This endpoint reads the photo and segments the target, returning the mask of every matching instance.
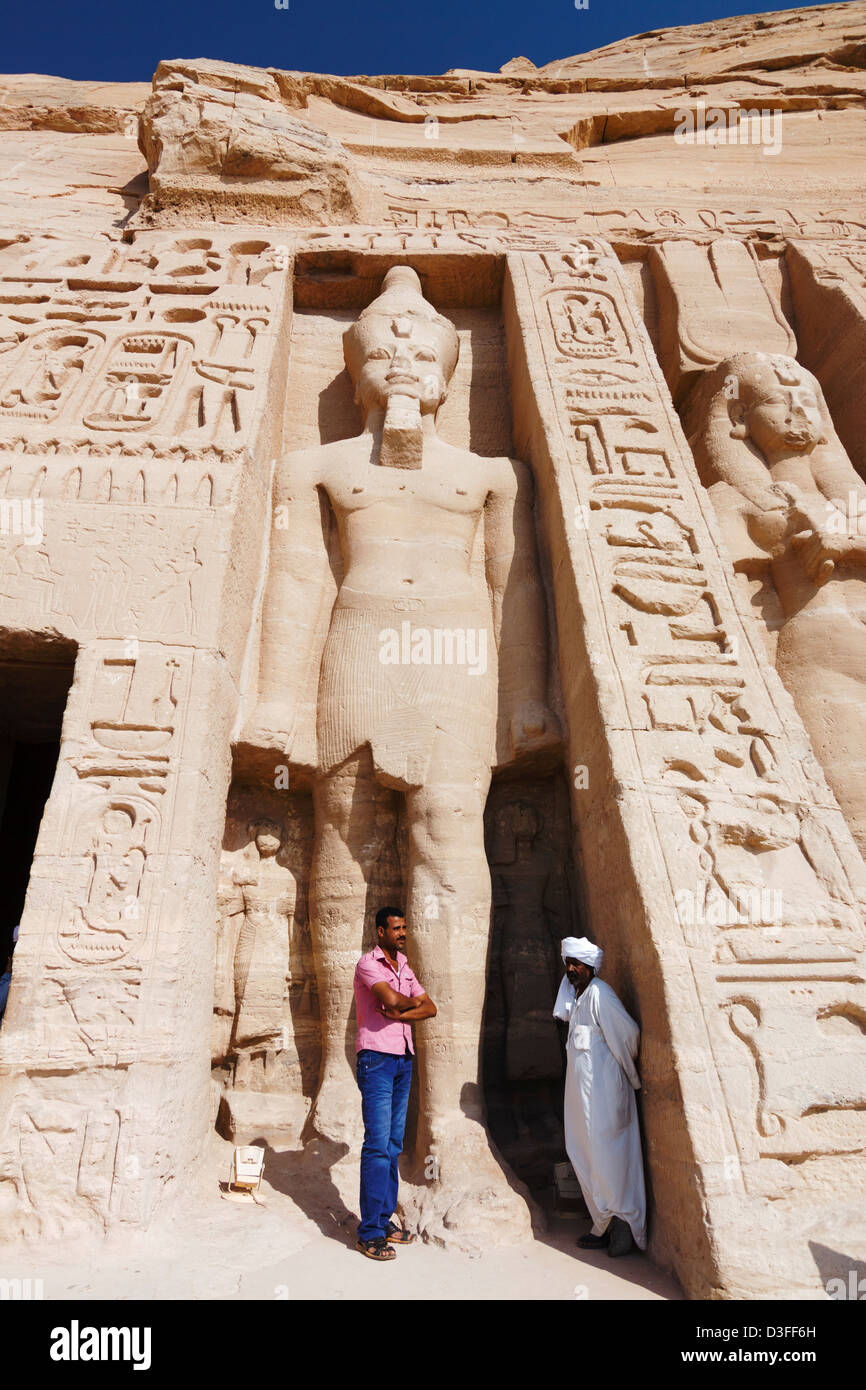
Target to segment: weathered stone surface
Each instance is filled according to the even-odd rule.
[[[11,736],[0,746],[0,785],[11,775],[14,742],[61,741],[35,849],[0,1047],[0,1208],[11,1233],[138,1232],[217,1192],[208,1134],[305,1151],[280,1180],[314,1206],[317,1189],[356,1200],[359,1106],[352,1074],[351,974],[380,904],[406,901],[413,963],[440,1010],[419,1029],[420,1085],[407,1140],[403,1217],[432,1241],[469,1247],[527,1239],[535,1212],[525,1184],[546,1182],[561,1155],[559,1042],[551,1018],[558,938],[579,928],[605,947],[607,975],[640,1025],[651,1251],[695,1297],[815,1297],[864,1250],[866,985],[863,619],[866,207],[861,176],[866,4],[855,2],[659,31],[540,68],[518,57],[497,73],[342,78],[200,60],[162,62],[150,89],[25,76],[0,83],[0,707]],[[412,630],[462,632],[466,662],[412,659]]]
[[[362,196],[358,176],[346,151],[316,125],[299,118],[284,105],[279,85],[272,75],[217,62],[200,61],[196,63],[164,62],[154,76],[154,93],[142,112],[140,145],[148,163],[154,207],[159,208],[167,202],[186,216],[217,215],[224,199],[231,201],[237,189],[266,216],[268,198],[278,197],[283,216],[294,222],[316,225],[358,220]]]

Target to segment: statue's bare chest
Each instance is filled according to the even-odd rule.
[[[483,506],[488,488],[487,479],[480,476],[477,461],[467,454],[464,466],[460,459],[446,463],[438,459],[413,470],[384,467],[366,460],[353,462],[328,478],[327,491],[336,512],[345,518],[357,513],[369,512],[411,515],[432,518],[437,514],[476,521]]]

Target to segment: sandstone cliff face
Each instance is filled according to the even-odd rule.
[[[347,152],[320,127],[296,116],[283,96],[293,95],[288,82],[282,89],[278,76],[217,62],[161,63],[154,77],[154,94],[143,109],[140,146],[147,160],[155,209],[173,203],[184,216],[207,215],[209,200],[217,197],[216,211],[221,214],[235,187],[266,216],[269,200],[277,202],[286,220],[315,225],[359,220],[361,209],[360,179]]]
[[[222,221],[251,219],[263,212],[290,225],[356,221],[404,226],[532,225],[550,229],[576,223],[633,241],[651,237],[656,228],[702,233],[728,229],[765,239],[770,225],[841,226],[859,200],[863,112],[866,101],[866,4],[857,2],[744,17],[642,35],[537,68],[527,59],[511,61],[500,74],[455,70],[443,76],[335,77],[196,60],[161,63],[150,95],[144,84],[97,84],[26,75],[1,78],[0,121],[8,167],[0,198],[14,200],[16,224],[35,225],[112,206],[119,222],[136,209],[150,179],[148,214],[170,219],[172,203],[208,208]],[[699,128],[709,111],[752,113],[738,139],[724,144],[677,138],[685,123]],[[760,140],[760,112],[778,113],[773,142]],[[135,149],[139,116],[145,168]]]
[[[539,75],[602,78],[630,73],[637,63],[651,83],[688,74],[706,79],[732,73],[786,72],[828,69],[855,71],[864,69],[863,4],[841,3],[739,16],[671,29],[654,29],[572,58],[554,61],[539,69]]]

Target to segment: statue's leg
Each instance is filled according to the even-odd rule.
[[[360,1098],[355,1078],[354,970],[362,951],[368,881],[378,850],[376,831],[376,802],[389,794],[375,782],[368,749],[317,781],[314,789],[315,839],[310,886],[310,925],[320,1011],[322,1048],[318,1091],[311,1117],[314,1134],[323,1139],[359,1148],[362,1135]]]
[[[408,954],[420,982],[437,1005],[438,1015],[415,1028],[420,1070],[419,1120],[414,1187],[404,1195],[403,1208],[408,1220],[431,1239],[467,1245],[513,1242],[531,1237],[531,1222],[524,1192],[491,1148],[484,1113],[480,1069],[481,1040],[491,919],[491,884],[484,844],[483,812],[490,778],[489,770],[468,767],[465,750],[454,749],[447,759],[438,759],[424,788],[407,792],[409,831]]]

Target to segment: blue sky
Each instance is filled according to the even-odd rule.
[[[13,0],[4,11],[0,72],[44,72],[79,79],[149,80],[160,58],[224,58],[247,64],[343,74],[440,73],[453,66],[496,70],[508,59],[521,53],[539,64],[587,50],[642,31],[752,12],[758,6],[719,0],[590,0],[587,10],[576,10],[572,0],[428,0],[288,0],[289,9],[277,9],[273,0],[81,0]],[[770,0],[766,8],[796,8]]]

